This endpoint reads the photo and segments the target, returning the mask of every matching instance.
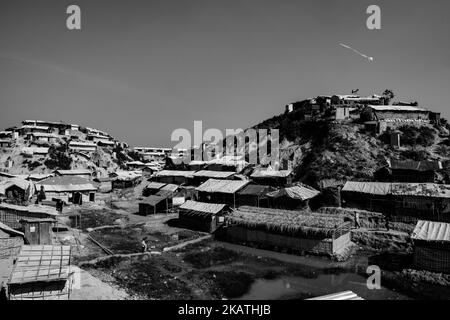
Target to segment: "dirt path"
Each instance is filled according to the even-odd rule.
[[[129,296],[124,290],[114,287],[93,276],[88,272],[75,266],[72,266],[71,269],[74,273],[75,271],[73,289],[69,300],[123,300],[128,298]]]

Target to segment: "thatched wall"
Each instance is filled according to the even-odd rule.
[[[325,254],[332,255],[341,249],[350,244],[350,234],[347,233],[334,240],[330,238],[320,239],[310,239],[279,234],[275,234],[260,230],[252,230],[237,226],[231,226],[226,229],[224,236],[224,240],[236,243],[240,243],[251,246],[278,250],[287,249],[298,253],[307,252],[319,254]]]
[[[414,264],[416,268],[441,273],[445,273],[450,274],[450,248],[439,247],[435,246],[430,246],[424,243],[419,242],[415,241],[414,254]]]

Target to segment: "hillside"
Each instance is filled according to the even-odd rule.
[[[329,119],[319,118],[305,120],[301,112],[287,112],[264,121],[252,128],[257,129],[278,129],[280,137],[280,153],[282,166],[291,166],[294,170],[296,179],[316,187],[322,179],[351,180],[369,181],[374,180],[374,172],[386,165],[386,160],[391,157],[404,160],[440,160],[444,162],[449,160],[449,127],[446,120],[442,118],[441,125],[433,125],[429,123],[399,123],[394,127],[401,132],[401,148],[390,147],[389,136],[385,133],[375,135],[365,132],[364,127],[358,117],[341,121],[333,121]]]

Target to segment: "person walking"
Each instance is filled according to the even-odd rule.
[[[146,242],[147,238],[146,236],[145,239],[144,237],[141,244],[142,246],[141,245],[142,251],[142,253],[145,253],[147,251],[148,247]]]
[[[355,228],[358,229],[360,228],[360,217],[359,212],[356,212],[355,215]]]

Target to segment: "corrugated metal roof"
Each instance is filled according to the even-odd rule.
[[[413,170],[420,171],[429,171],[440,170],[444,167],[442,167],[442,163],[439,161],[411,161],[413,160],[402,161],[394,159],[390,159],[390,161],[388,162],[391,169]]]
[[[277,198],[284,196],[286,196],[293,199],[298,199],[304,201],[312,198],[320,194],[320,192],[316,190],[311,187],[304,185],[296,185],[296,186],[285,188],[272,192],[268,193],[269,198],[270,197]]]
[[[382,105],[369,105],[369,107],[376,111],[388,111],[407,112],[429,112],[426,109],[412,106],[406,106],[386,105],[388,106]]]
[[[168,184],[164,186],[159,190],[165,191],[176,192],[174,191],[178,190],[179,186],[174,184]]]
[[[307,299],[308,300],[364,300],[364,299],[358,296],[358,295],[351,291],[344,291],[337,293],[323,296]]]
[[[171,176],[175,177],[179,177],[192,178],[195,171],[188,171],[170,170],[163,170],[157,173],[156,174],[157,177],[171,177]]]
[[[450,242],[450,223],[436,222],[419,220],[411,236],[412,239],[414,240],[435,241]]]
[[[21,148],[22,153],[31,154],[48,154],[49,150],[49,148],[43,147],[23,147],[25,148]]]
[[[160,189],[166,185],[165,183],[153,182],[149,183],[146,187],[148,189],[155,189],[159,190]]]
[[[53,172],[63,176],[68,175],[92,175],[92,171],[85,169],[75,169],[71,170],[56,170]]]
[[[154,206],[163,201],[167,199],[167,197],[166,196],[158,195],[152,195],[146,198],[142,201],[139,203],[144,204]]]
[[[59,214],[58,213],[55,208],[46,206],[36,205],[23,206],[15,205],[4,203],[0,203],[0,209],[14,210],[17,211],[23,212],[38,213],[45,214],[51,216],[56,216]]]
[[[55,177],[52,177],[48,179],[41,181],[36,184],[38,191],[42,185],[44,188],[45,192],[78,192],[95,191],[98,189],[86,179],[78,176],[59,176]]]
[[[292,174],[292,170],[269,170],[261,169],[257,169],[251,174],[251,178],[283,178],[287,177]]]
[[[224,179],[232,177],[234,174],[235,176],[235,172],[223,171],[222,171],[202,170],[197,172],[196,172],[192,175],[195,177],[203,177],[220,179]]]
[[[18,284],[38,282],[46,282],[66,280],[69,276],[70,268],[70,262],[71,250],[70,246],[57,246],[47,245],[43,246],[35,245],[30,246],[23,246],[20,252],[9,280],[8,284]]]
[[[248,195],[265,196],[271,191],[275,188],[271,188],[273,187],[262,185],[247,185],[246,187],[237,193],[240,195]]]
[[[179,209],[190,211],[195,211],[199,212],[212,214],[216,214],[223,210],[226,206],[225,204],[217,204],[200,202],[189,200],[179,207]]]
[[[210,179],[195,189],[200,192],[217,193],[225,193],[230,194],[235,193],[244,187],[249,184],[249,181],[235,180],[224,180]]]
[[[442,198],[450,198],[450,185],[427,183],[394,183],[372,182],[357,182],[347,181],[342,190],[342,191],[364,193],[378,195],[414,196]]]
[[[346,182],[342,190],[342,191],[353,192],[364,193],[378,195],[386,195],[390,193],[391,187],[391,183],[375,182],[359,182],[349,181],[347,182]]]

